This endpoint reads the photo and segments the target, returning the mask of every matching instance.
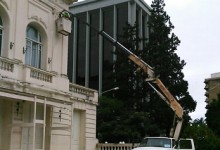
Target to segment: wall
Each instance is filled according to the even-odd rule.
[[[4,30],[3,34],[4,38],[2,52],[0,59],[0,150],[13,150],[21,149],[26,150],[35,149],[58,150],[62,149],[69,150],[75,146],[72,139],[72,127],[74,120],[73,116],[76,102],[83,106],[75,108],[84,113],[79,117],[85,121],[81,122],[83,126],[81,134],[83,138],[79,140],[83,143],[83,149],[87,148],[94,150],[97,142],[95,135],[96,122],[94,121],[92,127],[87,122],[88,115],[92,115],[94,120],[96,113],[84,108],[89,107],[96,111],[98,96],[96,91],[75,85],[70,85],[75,88],[71,92],[69,81],[67,77],[67,62],[68,36],[64,36],[57,32],[56,25],[56,20],[63,9],[68,10],[68,5],[62,0],[0,0],[0,15],[3,21]],[[35,27],[39,32],[42,38],[42,67],[38,68],[31,66],[25,64],[26,42],[26,30],[28,25]],[[87,127],[92,134],[92,136],[86,135]],[[72,0],[66,0],[68,3]]]
[[[68,90],[67,68],[67,61],[68,37],[60,34],[56,31],[56,20],[60,12],[64,9],[68,9],[68,5],[67,5],[61,0],[57,1],[47,0],[21,0],[17,1],[9,0],[0,1],[1,12],[1,16],[3,20],[3,27],[4,25],[3,36],[4,40],[3,41],[2,56],[10,59],[15,60],[20,63],[25,63],[26,41],[26,30],[28,25],[32,25],[40,32],[42,39],[43,48],[42,49],[42,64],[41,69],[50,72],[56,73],[56,77],[54,80],[54,85],[52,85],[54,88],[66,91]],[[21,71],[26,68],[21,68],[20,72],[15,72],[13,76],[20,80],[24,80],[24,73],[22,76]],[[62,85],[57,87],[56,86],[57,84]]]

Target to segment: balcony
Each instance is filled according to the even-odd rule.
[[[75,84],[69,83],[68,77],[60,75],[55,72],[50,71],[46,71],[38,68],[34,68],[34,67],[22,64],[22,62],[17,60],[13,60],[6,58],[0,57],[0,72],[1,86],[7,89],[8,87],[9,91],[12,86],[14,90],[20,91],[25,89],[32,93],[36,93],[40,91],[46,94],[42,94],[48,97],[50,93],[55,93],[57,94],[53,94],[55,98],[59,95],[63,95],[63,99],[67,100],[66,97],[67,95],[71,99],[78,100],[89,103],[97,104],[98,102],[98,94],[96,90],[94,90]],[[26,92],[28,91],[23,91]]]
[[[14,68],[14,63],[16,63],[6,58],[4,58],[0,57],[0,69],[4,71],[13,72]]]
[[[0,57],[0,78],[4,80],[12,80],[16,79],[16,72],[18,72],[16,67],[14,66],[19,66],[17,65],[21,62],[17,60],[12,60],[4,57]]]
[[[43,81],[47,82],[52,83],[52,79],[53,75],[51,74],[45,73],[45,72],[34,69],[31,69],[30,73],[30,77],[33,78]]]
[[[40,69],[29,66],[26,65],[22,65],[20,61],[16,60],[8,59],[9,58],[0,57],[0,64],[1,76],[4,77],[10,78],[12,79],[19,80],[22,82],[26,81],[24,80],[28,80],[27,78],[33,78],[38,80],[41,81],[52,83],[52,77],[56,75],[55,74],[50,72],[45,71]],[[23,81],[21,78],[24,74],[26,78],[26,79],[23,78]],[[23,66],[23,68],[21,67]]]
[[[75,99],[73,98],[76,97],[78,101],[79,100],[80,100],[90,103],[98,104],[98,92],[95,90],[90,89],[79,85],[70,83],[69,86],[70,94],[71,92],[72,96],[75,96],[71,98]]]
[[[50,87],[51,86],[53,85],[53,81],[56,76],[56,73],[47,71],[41,69],[26,65],[23,65],[23,71],[25,78],[24,77],[23,82],[33,83],[42,85],[46,85]]]

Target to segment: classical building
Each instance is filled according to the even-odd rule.
[[[123,28],[126,27],[126,22],[132,25],[137,24],[139,28],[138,36],[141,38],[147,38],[148,34],[147,22],[149,18],[150,12],[150,7],[142,0],[86,0],[81,2],[75,3],[70,6],[70,12],[76,15],[78,19],[74,18],[73,23],[73,28],[71,36],[70,35],[69,50],[68,75],[71,82],[75,83],[91,88],[98,90],[100,94],[101,92],[114,87],[109,87],[109,85],[105,84],[105,81],[108,80],[114,70],[113,62],[116,60],[115,54],[114,56],[115,47],[89,27],[82,24],[82,21],[90,24],[99,30],[103,30],[115,39],[120,40],[120,36],[123,32]],[[142,50],[144,42],[142,41],[139,46]]]
[[[215,73],[211,74],[211,77],[206,79],[205,78],[204,84],[205,82],[205,89],[206,91],[205,96],[207,97],[206,101],[207,103],[211,103],[214,100],[219,100],[220,98],[220,73],[218,72],[219,73]]]
[[[0,0],[0,150],[94,150],[97,142],[96,135],[96,108],[98,101],[98,96],[97,91],[81,86],[69,82],[67,75],[68,35],[71,29],[71,21],[68,20],[69,14],[62,10],[68,10],[69,4],[75,0]]]

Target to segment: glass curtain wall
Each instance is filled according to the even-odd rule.
[[[77,32],[78,30],[77,37],[78,37],[77,42],[77,58],[76,63],[77,61],[76,70],[76,83],[80,85],[85,86],[85,75],[86,69],[85,71],[86,65],[85,67],[86,63],[86,26],[78,21],[78,23],[77,28],[78,26]],[[86,13],[83,13],[78,15],[78,18],[83,21],[86,21]]]
[[[105,39],[103,39],[103,78],[102,76],[103,81],[102,85],[103,87],[103,91],[110,89],[114,86],[113,83],[114,83],[113,74],[113,46],[110,42]],[[112,6],[110,7],[106,7],[108,8],[103,9],[103,30],[108,34],[113,37],[114,19],[114,7]]]
[[[89,64],[89,86],[90,88],[98,90],[99,88],[99,36],[97,32],[91,29],[90,32],[90,44],[89,59],[90,57]],[[90,24],[94,27],[98,29],[99,25],[99,10],[95,10],[95,11],[90,12]]]

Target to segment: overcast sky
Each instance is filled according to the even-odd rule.
[[[205,105],[206,107],[205,99],[207,98],[203,95],[205,94],[204,86],[205,88],[204,79],[209,78],[212,73],[220,72],[220,64],[218,48],[220,48],[220,10],[219,8],[220,4],[220,0],[164,0],[166,5],[164,9],[168,14],[171,18],[171,21],[175,27],[173,31],[178,37],[181,41],[180,45],[177,52],[180,57],[187,63],[183,71],[185,75],[185,80],[187,80],[189,84],[189,91],[191,95],[197,102],[197,110],[190,115],[194,119],[204,117],[206,112]],[[145,0],[147,4],[151,4],[152,0]]]
[[[187,63],[183,71],[185,75],[185,80],[187,80],[189,84],[189,91],[191,95],[197,102],[197,108],[195,112],[190,115],[194,119],[204,117],[206,112],[205,105],[206,107],[205,99],[207,98],[203,95],[205,94],[204,86],[205,88],[204,80],[210,77],[212,73],[220,72],[220,61],[219,57],[220,39],[220,10],[219,8],[220,4],[220,0],[165,0],[165,10],[171,18],[171,21],[175,27],[173,31],[178,37],[181,41],[180,45],[177,52],[180,57]],[[150,5],[152,0],[144,0]]]

